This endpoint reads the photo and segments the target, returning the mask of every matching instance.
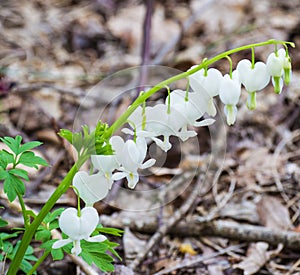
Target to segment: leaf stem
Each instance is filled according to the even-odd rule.
[[[28,216],[27,213],[26,207],[24,201],[22,197],[22,195],[20,195],[17,191],[17,194],[19,201],[22,211],[22,214],[23,216],[25,229],[27,229],[30,224],[30,221]]]
[[[27,274],[28,275],[32,275],[43,262],[47,257],[50,253],[50,251],[44,251],[43,255],[41,256],[31,269]]]

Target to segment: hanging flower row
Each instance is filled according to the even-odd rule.
[[[109,141],[114,153],[113,155],[91,155],[92,168],[97,172],[91,175],[83,171],[77,172],[73,179],[73,185],[79,196],[85,203],[85,209],[68,208],[60,215],[59,224],[61,230],[70,238],[57,241],[52,245],[54,249],[59,248],[69,243],[73,243],[72,253],[77,255],[81,253],[80,241],[85,240],[91,242],[101,242],[107,239],[102,235],[91,236],[99,221],[98,213],[93,207],[94,203],[105,198],[115,181],[126,178],[129,188],[133,189],[139,181],[139,170],[149,168],[155,164],[155,159],[146,159],[148,141],[152,141],[166,153],[172,146],[169,136],[175,136],[184,141],[197,135],[191,127],[200,127],[210,125],[214,122],[214,118],[204,118],[205,114],[212,117],[216,116],[216,108],[214,104],[214,98],[218,95],[224,105],[224,112],[226,116],[228,125],[234,124],[238,112],[237,107],[241,93],[242,85],[248,93],[247,106],[251,110],[256,108],[256,94],[267,86],[271,79],[276,93],[281,93],[284,83],[289,85],[291,77],[291,62],[287,50],[282,48],[270,54],[266,62],[255,62],[253,53],[251,61],[244,59],[237,64],[236,70],[232,71],[232,60],[227,56],[230,63],[230,72],[224,76],[215,68],[204,68],[194,73],[189,76],[189,85],[190,89],[169,91],[164,103],[159,103],[154,106],[138,106],[128,118],[127,122],[130,127],[122,129],[123,133],[130,135],[131,139],[125,140],[119,136],[112,136]]]

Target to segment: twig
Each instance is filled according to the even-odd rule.
[[[144,251],[138,255],[137,256],[135,260],[131,263],[130,267],[134,270],[138,267],[152,249],[156,243],[157,244],[163,237],[163,236],[167,234],[185,215],[193,204],[198,195],[199,189],[201,182],[200,177],[199,177],[195,186],[188,198],[178,211],[176,211],[172,217],[166,221],[166,223],[162,225],[150,239]]]
[[[48,83],[35,83],[37,84],[32,84],[24,86],[17,86],[12,89],[12,93],[17,94],[21,94],[29,92],[33,92],[39,90],[43,88],[49,88],[53,89],[53,90],[63,94],[66,94],[78,97],[84,97],[88,95],[82,90],[77,88],[75,88],[70,89],[63,87],[59,86]]]
[[[206,218],[198,217],[193,219],[188,223],[180,222],[177,226],[173,225],[168,232],[169,234],[180,237],[195,237],[197,238],[205,236],[221,237],[234,240],[250,242],[264,241],[272,245],[277,245],[281,242],[285,247],[300,251],[300,234],[292,231],[274,230],[261,226],[256,226],[247,224],[243,224],[232,221],[224,220],[206,221]],[[157,222],[138,224],[138,217],[136,220],[132,220],[129,224],[130,230],[151,234],[157,230],[158,226]],[[116,215],[111,216],[101,216],[102,223],[106,226],[121,228],[124,228],[125,224],[123,223],[123,219],[119,219]],[[128,226],[128,220],[126,220],[126,226]]]
[[[199,256],[192,259],[189,259],[184,261],[179,264],[175,265],[175,266],[161,271],[156,273],[153,274],[155,275],[159,275],[168,274],[179,269],[182,269],[186,267],[190,267],[191,266],[199,263],[219,256],[238,249],[242,247],[244,245],[235,245],[223,249],[219,251],[206,256]]]

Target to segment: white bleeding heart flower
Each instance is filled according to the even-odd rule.
[[[113,182],[112,176],[112,172],[120,166],[117,161],[115,155],[92,155],[91,158],[92,163],[94,167],[94,168],[98,169],[100,173],[104,175],[108,183],[109,190],[110,189],[111,189]]]
[[[150,167],[154,165],[155,161],[154,159],[150,159],[143,163],[146,156],[147,150],[147,144],[145,138],[137,137],[135,142],[132,140],[128,140],[125,142],[121,137],[117,136],[113,136],[110,140],[113,149],[115,150],[116,158],[120,165],[119,172],[114,173],[112,177],[114,181],[126,177],[128,183],[128,187],[133,189],[139,181],[138,169],[145,169]]]
[[[221,72],[214,68],[211,68],[206,71],[202,69],[193,74],[189,76],[190,85],[193,90],[197,93],[199,93],[204,96],[208,95],[207,106],[207,113],[212,116],[216,116],[216,109],[213,102],[213,97],[218,95],[219,94],[220,84],[222,79],[222,75]],[[195,66],[191,66],[190,70],[194,68]]]
[[[266,64],[262,62],[256,62],[252,68],[252,63],[248,60],[247,59],[243,59],[238,63],[237,68],[238,74],[241,82],[245,87],[248,93],[249,92],[254,92],[259,91],[266,87],[268,84],[270,80],[270,76],[268,72]]]
[[[287,51],[282,48],[278,50],[278,54],[282,56],[283,60],[283,68],[284,72],[283,76],[284,82],[288,86],[291,80],[292,74],[292,70],[291,60],[289,56]]]
[[[261,90],[267,86],[270,80],[270,76],[268,72],[267,67],[263,62],[259,62],[255,63],[253,68],[251,61],[244,59],[238,63],[237,68],[238,73],[240,81],[245,87],[245,88],[248,93],[247,107],[252,110],[256,108],[256,92]]]
[[[267,68],[269,73],[272,77],[272,82],[274,87],[274,91],[278,94],[280,94],[282,90],[281,83],[280,85],[281,81],[280,80],[283,75],[286,75],[284,68],[284,66],[289,67],[288,65],[288,61],[286,59],[286,53],[284,49],[281,49],[276,52],[271,53],[268,57],[267,60]],[[287,82],[289,82],[290,70],[287,69],[289,72],[287,77],[283,77],[285,78]]]
[[[165,104],[158,104],[153,107],[147,107],[146,110],[147,125],[146,127],[149,131],[154,133],[158,136],[163,136],[163,141],[155,137],[151,138],[160,148],[166,152],[172,147],[171,143],[169,141],[170,136],[176,136],[184,140],[188,139],[190,137],[196,136],[197,133],[194,131],[188,131],[183,128],[187,124],[185,116],[179,112],[174,108]],[[184,131],[179,131],[182,129]]]
[[[68,244],[73,242],[73,247],[71,252],[77,256],[81,253],[82,249],[81,248],[80,241],[83,240],[90,242],[104,242],[107,238],[103,235],[99,235],[91,237],[90,236],[96,228],[99,222],[99,217],[97,212],[95,208],[91,207],[86,207],[81,210],[80,216],[78,216],[78,209],[74,208],[68,208],[61,213],[59,220],[59,226],[62,232],[66,234],[69,238],[61,240],[56,241],[52,246],[53,249],[57,249],[62,247]]]
[[[72,182],[74,187],[78,190],[80,198],[85,202],[86,206],[91,206],[96,202],[101,200],[107,196],[109,189],[109,184],[106,177],[103,174],[99,173],[91,175],[89,175],[84,171],[80,171],[75,174],[75,175]]]
[[[284,56],[282,51],[280,50],[276,52],[278,53],[273,52],[268,56],[267,61],[266,63],[269,74],[273,77],[281,77],[283,74]]]
[[[236,106],[238,103],[241,93],[241,85],[239,81],[238,75],[236,71],[232,74],[233,76],[232,80],[228,74],[224,76],[221,82],[219,96],[221,100],[225,106],[224,111],[226,115],[227,119],[227,124],[230,125],[234,124],[234,123],[236,119],[237,110]]]
[[[198,127],[210,125],[216,120],[210,119],[206,119],[199,122],[197,120],[203,116],[207,109],[207,101],[198,93],[192,92],[194,93],[184,91],[178,89],[171,92],[170,95],[170,106],[176,110],[186,118],[186,122],[184,126],[183,125],[180,131],[182,135],[187,132],[187,126],[192,125]],[[168,98],[166,98],[165,104],[168,104]],[[185,140],[184,137],[181,137],[182,140]]]

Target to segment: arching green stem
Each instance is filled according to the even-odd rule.
[[[136,108],[150,97],[159,90],[165,86],[187,77],[200,70],[204,68],[209,66],[217,61],[222,59],[229,55],[245,50],[262,46],[276,44],[286,45],[290,45],[291,47],[295,47],[295,43],[279,40],[272,39],[263,42],[251,44],[239,47],[222,53],[210,59],[204,59],[202,63],[190,70],[186,72],[181,73],[159,83],[155,86],[147,91],[137,98],[123,114],[112,124],[106,133],[106,137],[110,137],[125,123],[127,119]]]

